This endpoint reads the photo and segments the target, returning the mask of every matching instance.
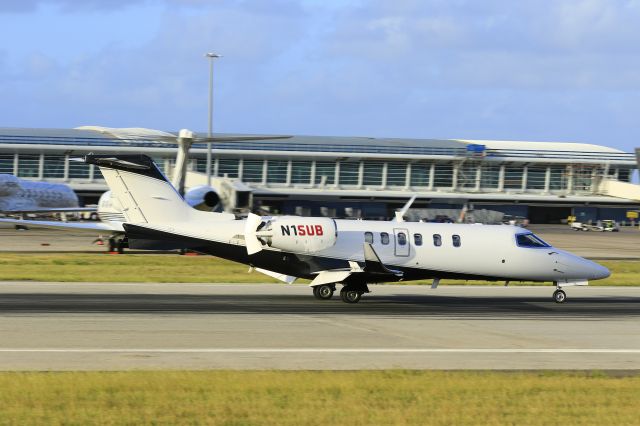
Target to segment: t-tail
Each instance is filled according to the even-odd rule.
[[[118,204],[128,223],[152,224],[157,223],[174,223],[200,219],[210,221],[234,219],[234,215],[199,211],[189,206],[151,159],[145,155],[99,155],[89,154],[83,159],[86,163],[98,166],[112,192],[113,202]]]

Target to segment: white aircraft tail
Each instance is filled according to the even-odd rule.
[[[190,207],[148,156],[144,155],[90,155],[85,156],[85,162],[99,167],[112,193],[112,197],[115,207],[120,208],[128,223],[163,223],[180,222],[198,219],[203,219],[208,221],[234,219],[234,215],[198,211]]]

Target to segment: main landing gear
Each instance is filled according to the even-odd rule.
[[[351,304],[357,303],[361,300],[362,294],[370,292],[366,284],[363,285],[343,284],[343,287],[340,291],[340,297],[343,302]],[[332,298],[336,288],[334,283],[330,284],[326,284],[315,286],[313,288],[313,294],[316,299],[323,300],[328,300]]]
[[[316,299],[323,300],[328,300],[332,298],[334,293],[336,289],[334,284],[322,284],[324,285],[313,286],[313,294]]]
[[[349,286],[345,286],[341,289],[340,294],[341,300],[346,303],[354,304],[359,302],[363,293],[363,292],[355,289],[355,288]]]
[[[119,238],[111,237],[108,241],[108,251],[112,253],[116,251],[119,255],[123,253],[125,248],[128,247],[128,241],[125,236],[125,238]]]

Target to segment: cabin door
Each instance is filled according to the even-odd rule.
[[[398,228],[394,228],[394,233],[395,255],[405,257],[409,256],[410,252],[409,234],[407,229]]]

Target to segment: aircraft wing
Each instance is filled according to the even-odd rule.
[[[364,278],[374,281],[395,280],[403,276],[403,272],[391,269],[384,265],[371,244],[365,242],[363,246],[364,254],[364,268],[357,262],[353,261],[349,262],[350,268],[320,271],[310,284],[311,287],[319,285],[345,281],[351,276],[355,274],[365,274]]]
[[[52,221],[24,220],[0,218],[0,223],[6,223],[16,225],[24,226],[28,228],[38,228],[57,229],[82,232],[90,233],[94,234],[98,232],[125,233],[121,223],[89,222],[70,222]]]

